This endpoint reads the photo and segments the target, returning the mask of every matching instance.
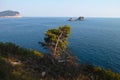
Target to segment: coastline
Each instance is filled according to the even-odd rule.
[[[0,18],[22,18],[22,16],[0,16]]]

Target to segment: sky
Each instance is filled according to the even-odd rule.
[[[27,17],[76,17],[80,16],[91,17],[120,17],[120,0],[0,0],[0,11],[11,10],[15,11],[19,11],[20,12],[22,16]]]

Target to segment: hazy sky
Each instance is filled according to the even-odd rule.
[[[9,10],[13,10],[18,11],[20,12],[22,16],[29,16],[38,17],[36,16],[43,17],[69,17],[73,16],[77,17],[77,16],[94,17],[120,17],[120,0],[0,0],[0,11]]]

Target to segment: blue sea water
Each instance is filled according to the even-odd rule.
[[[120,18],[86,18],[86,20],[84,21],[76,21],[72,22],[66,21],[70,18],[58,18],[60,17],[54,18],[47,17],[45,18],[29,18],[25,17],[23,18],[0,18],[0,42],[11,42],[16,43],[16,44],[28,49],[33,49],[37,50],[41,52],[46,52],[38,43],[39,41],[43,41],[44,36],[44,32],[48,29],[53,28],[58,28],[58,26],[66,25],[70,25],[71,27],[71,32],[69,40],[68,38],[69,43],[68,47],[74,55],[78,57],[81,63],[88,63],[92,64],[96,66],[100,66],[106,69],[108,68],[114,70],[112,71],[119,72],[120,74]]]

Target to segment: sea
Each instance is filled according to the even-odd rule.
[[[29,50],[29,49],[33,49],[41,52],[42,53],[49,53],[48,50],[45,49],[38,44],[39,41],[43,42],[44,40],[45,35],[44,34],[46,30],[54,28],[59,28],[57,27],[67,25],[71,26],[71,31],[70,36],[68,40],[69,44],[68,43],[68,48],[72,53],[75,57],[77,57],[80,63],[91,64],[95,66],[100,66],[105,69],[111,69],[112,71],[120,73],[120,18],[98,18],[86,17],[84,21],[71,21],[73,22],[68,21],[69,17],[25,17],[21,18],[0,18],[0,42],[11,42],[16,44]],[[77,19],[76,17],[73,19]]]

